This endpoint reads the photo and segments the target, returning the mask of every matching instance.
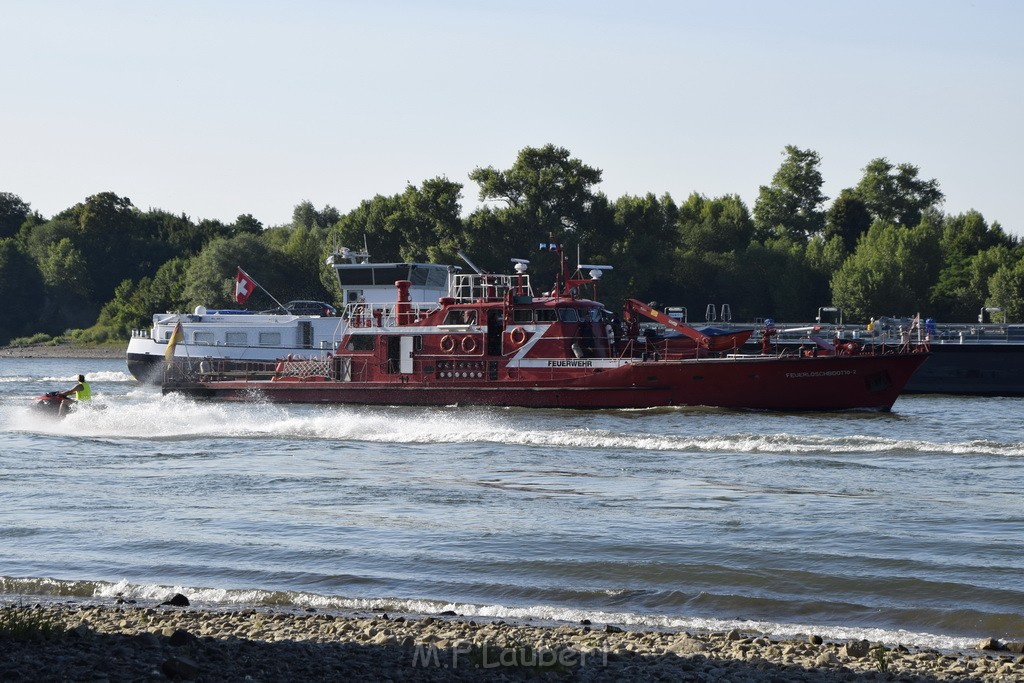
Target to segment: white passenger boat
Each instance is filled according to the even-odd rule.
[[[176,326],[181,324],[183,336],[174,344],[173,363],[200,362],[205,359],[245,362],[271,361],[287,357],[323,358],[334,351],[348,324],[347,318],[336,316],[333,306],[319,302],[289,302],[281,312],[252,312],[241,310],[211,310],[199,305],[192,313],[176,312],[154,314],[151,329],[134,331],[127,347],[127,363],[130,373],[141,382],[161,383],[166,363],[165,354]],[[396,281],[405,280],[412,283],[409,292],[415,310],[430,310],[438,307],[438,300],[449,293],[451,277],[462,268],[455,266],[421,263],[372,263],[367,252],[355,252],[342,248],[326,260],[336,271],[345,307],[362,309],[367,319],[393,304]]]

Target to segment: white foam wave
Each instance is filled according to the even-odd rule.
[[[607,623],[639,629],[658,629],[704,631],[727,631],[732,629],[763,634],[778,639],[799,639],[813,633],[834,641],[867,639],[873,642],[949,650],[966,650],[975,648],[977,639],[903,630],[819,625],[734,619],[723,619],[620,612],[541,605],[511,607],[498,604],[485,605],[417,599],[369,598],[351,598],[304,593],[280,593],[261,590],[230,590],[181,586],[133,585],[124,580],[113,584],[100,584],[95,591],[96,597],[113,598],[118,596],[147,600],[167,600],[176,593],[182,593],[201,606],[272,606],[344,610],[349,611],[382,611],[412,614],[437,614],[450,611],[464,617],[567,623],[580,623],[583,619],[595,623]]]

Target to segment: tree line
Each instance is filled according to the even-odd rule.
[[[734,321],[769,317],[789,321],[809,320],[821,305],[840,306],[848,321],[918,313],[943,321],[974,321],[983,307],[996,308],[995,320],[1024,321],[1024,245],[976,211],[950,215],[941,212],[943,195],[936,179],[924,179],[915,165],[878,158],[868,162],[858,183],[831,199],[825,196],[818,153],[787,145],[781,165],[768,184],[762,186],[751,211],[737,194],[710,197],[694,192],[679,204],[668,194],[610,198],[596,190],[603,173],[552,144],[521,149],[510,168],[478,167],[467,175],[477,186],[480,207],[463,216],[463,185],[444,177],[430,178],[395,195],[376,195],[344,215],[329,205],[318,211],[308,200],[295,206],[290,224],[266,227],[248,213],[230,224],[152,209],[143,211],[111,191],[95,195],[47,219],[16,194],[0,191],[0,297],[7,309],[0,341],[69,337],[85,343],[127,339],[133,329],[148,327],[153,312],[231,307],[236,265],[244,268],[279,299],[314,299],[338,302],[338,285],[324,259],[335,246],[368,247],[374,260],[459,263],[458,249],[490,272],[508,272],[510,257],[529,258],[535,284],[554,276],[554,258],[536,247],[554,237],[589,263],[614,265],[601,284],[601,299],[613,309],[627,296],[687,307],[692,321],[703,319],[707,304],[729,304]],[[248,303],[249,308],[272,308],[273,301],[260,291]]]

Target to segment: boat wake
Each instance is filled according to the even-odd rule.
[[[108,400],[99,395],[94,405],[80,408],[59,421],[43,418],[26,408],[14,409],[8,419],[14,430],[76,437],[145,439],[151,441],[220,438],[341,441],[356,443],[509,445],[544,448],[693,453],[800,455],[888,454],[897,455],[932,454],[977,455],[1015,458],[1024,456],[1024,442],[977,438],[961,441],[931,441],[872,435],[734,432],[719,428],[715,434],[681,422],[667,423],[655,417],[642,426],[634,419],[607,420],[616,427],[567,427],[563,419],[544,419],[541,413],[473,410],[450,408],[402,408],[287,406],[269,403],[204,403],[175,394],[162,396],[144,388]],[[643,427],[665,428],[665,433],[643,431]]]
[[[0,376],[0,384],[9,383],[37,383],[41,384],[52,383],[74,384],[77,379],[77,374],[45,376]],[[87,380],[91,383],[135,383],[136,381],[129,373],[120,371],[86,372]]]

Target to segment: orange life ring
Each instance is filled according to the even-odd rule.
[[[475,352],[477,348],[477,343],[475,338],[471,336],[467,336],[462,338],[460,345],[463,352],[469,354]]]
[[[524,329],[520,326],[516,326],[509,332],[509,337],[512,344],[518,347],[524,343],[526,339],[526,334]]]
[[[443,352],[447,353],[451,353],[455,348],[456,343],[453,337],[449,335],[445,335],[440,342],[440,347]]]

